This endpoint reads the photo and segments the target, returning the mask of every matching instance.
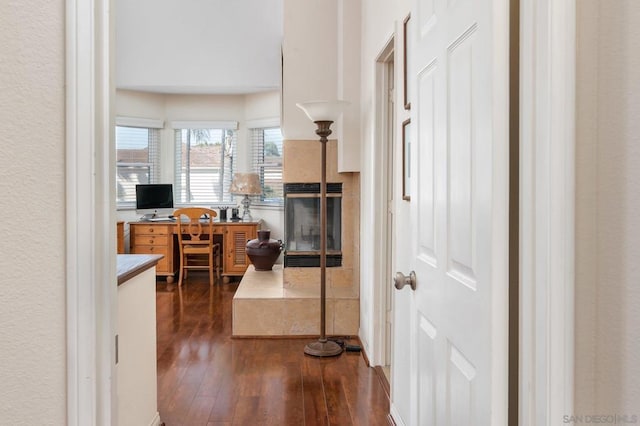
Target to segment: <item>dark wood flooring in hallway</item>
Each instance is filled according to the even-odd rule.
[[[161,418],[166,426],[265,425],[387,425],[388,399],[376,372],[367,366],[361,354],[350,352],[331,358],[315,358],[303,354],[304,345],[313,339],[231,339],[232,299],[239,283],[217,284],[210,290],[206,275],[190,274],[189,280],[180,288],[161,281],[156,284],[158,347],[158,406]]]

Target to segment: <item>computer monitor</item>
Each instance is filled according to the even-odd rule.
[[[165,217],[171,215],[174,211],[173,188],[172,184],[136,184],[136,213],[143,215],[142,219],[150,219],[156,217]]]

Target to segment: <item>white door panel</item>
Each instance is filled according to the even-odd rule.
[[[392,405],[400,404],[400,422],[415,425],[488,425],[506,424],[507,402],[507,266],[508,224],[506,220],[508,185],[508,61],[508,42],[497,35],[508,36],[508,3],[504,0],[419,0],[412,9],[413,31],[410,35],[411,94],[412,186],[411,201],[399,207],[409,209],[409,223],[397,226],[398,245],[409,245],[408,258],[396,258],[396,264],[405,274],[414,269],[417,277],[417,290],[411,291],[408,286],[396,293],[394,311],[398,313],[395,326],[406,334],[394,343],[393,366],[402,370],[405,379],[392,382]],[[406,360],[408,350],[409,367],[396,365],[396,360]],[[407,401],[397,401],[396,396],[406,398],[407,389],[412,393]]]

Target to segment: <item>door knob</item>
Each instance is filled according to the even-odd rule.
[[[416,275],[414,271],[411,271],[408,277],[401,272],[397,272],[394,278],[394,285],[396,289],[401,290],[404,286],[409,285],[413,291],[416,289]]]

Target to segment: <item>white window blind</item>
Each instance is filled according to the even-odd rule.
[[[234,159],[237,141],[237,133],[235,129],[223,128],[208,128],[193,127],[175,129],[175,167],[174,197],[177,204],[188,204],[209,205],[217,203],[231,203],[232,197],[228,191],[232,178],[235,166]]]
[[[253,128],[249,130],[251,146],[251,159],[253,171],[259,174],[263,191],[262,195],[255,197],[254,203],[257,204],[282,206],[284,201],[283,194],[282,176],[283,154],[283,142],[280,127],[270,127],[268,128]]]
[[[116,130],[116,197],[117,207],[135,207],[135,188],[137,184],[157,183],[159,179],[159,172],[160,155],[159,150],[160,132],[159,128],[149,128],[117,125]]]

